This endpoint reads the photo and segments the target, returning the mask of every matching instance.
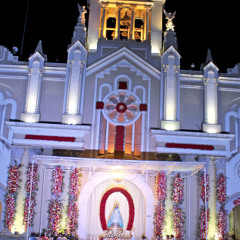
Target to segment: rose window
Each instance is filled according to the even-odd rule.
[[[116,123],[122,125],[128,124],[136,120],[139,116],[140,115],[139,108],[140,101],[139,101],[138,97],[129,92],[129,91],[118,90],[114,92],[113,92],[105,97],[104,104],[104,114],[108,119],[114,123]]]

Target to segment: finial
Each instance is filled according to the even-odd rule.
[[[78,18],[78,25],[86,26],[85,25],[86,19],[85,16],[86,12],[87,14],[86,7],[85,6],[81,6],[78,4],[79,17]]]
[[[42,43],[41,39],[40,41],[39,41],[34,53],[39,52],[41,54],[43,54]]]
[[[211,55],[211,51],[212,50],[208,49],[207,54],[207,56],[205,64],[207,65],[209,62],[213,62],[212,53]]]
[[[166,30],[169,31],[175,31],[174,29],[175,25],[172,23],[174,22],[172,22],[175,17],[176,13],[176,10],[174,13],[168,12],[165,11],[165,8],[164,10],[165,17],[167,21],[166,26]]]

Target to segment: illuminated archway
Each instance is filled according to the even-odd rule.
[[[100,184],[111,179],[113,175],[104,173],[97,173],[92,176],[90,180],[86,183],[81,191],[78,202],[79,210],[78,229],[78,233],[81,238],[86,239],[87,235],[86,228],[89,214],[88,211],[88,203],[91,195],[95,188]],[[146,215],[147,217],[145,223],[145,236],[149,239],[153,238],[154,227],[153,223],[154,219],[154,195],[150,186],[146,183],[145,179],[141,176],[133,174],[124,174],[123,180],[129,181],[133,184],[139,189],[143,196],[145,200],[146,204]]]

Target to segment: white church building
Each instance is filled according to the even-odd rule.
[[[165,0],[124,0],[120,2],[116,0],[89,0],[90,9],[79,5],[79,16],[67,49],[68,56],[65,63],[49,62],[40,42],[27,61],[19,61],[18,57],[5,47],[0,45],[0,239],[26,239],[32,232],[41,233],[46,229],[51,232],[70,231],[75,229],[80,239],[116,239],[129,238],[131,233],[139,240],[143,234],[149,239],[165,239],[166,235],[174,235],[176,239],[223,239],[226,234],[240,238],[240,155],[239,151],[240,127],[240,64],[222,74],[215,64],[209,51],[200,70],[181,70],[181,54],[178,48],[177,37],[174,27],[174,14],[164,11]],[[109,225],[109,220],[117,206],[124,225]],[[88,9],[88,26],[86,26],[86,13]]]

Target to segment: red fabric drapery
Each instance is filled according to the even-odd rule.
[[[129,232],[132,228],[134,220],[134,217],[135,213],[133,200],[130,194],[124,189],[119,187],[115,187],[108,190],[103,196],[101,200],[100,207],[100,218],[101,224],[103,231],[108,230],[105,216],[105,212],[106,202],[108,198],[112,193],[119,192],[123,194],[126,198],[128,202],[129,206],[129,217],[128,222],[127,229]]]
[[[61,141],[70,142],[75,142],[75,137],[68,137],[58,136],[54,136],[38,135],[33,135],[27,134],[26,136],[25,134],[25,139],[39,140],[54,141],[63,142]]]
[[[189,144],[173,143],[166,143],[165,147],[166,146],[168,148],[181,148],[190,149],[205,150],[214,150],[214,146],[210,145],[205,145],[193,144]]]

